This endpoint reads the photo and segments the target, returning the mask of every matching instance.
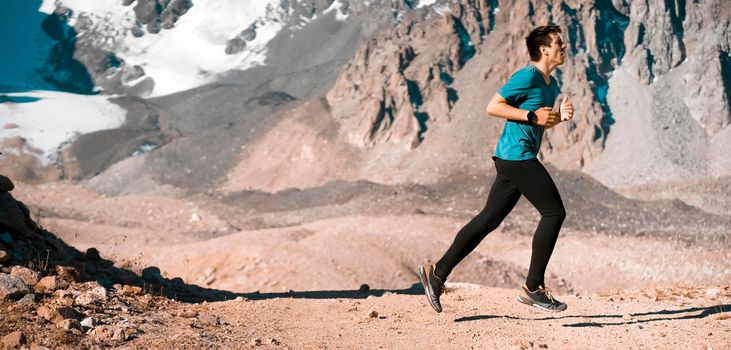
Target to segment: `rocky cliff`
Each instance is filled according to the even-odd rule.
[[[431,142],[439,143],[437,134],[425,130],[443,128],[445,124],[473,113],[482,114],[488,99],[513,71],[528,62],[523,39],[532,27],[548,23],[560,24],[570,46],[570,57],[555,75],[577,109],[575,120],[547,132],[543,157],[565,168],[583,168],[609,184],[627,184],[654,178],[665,179],[680,175],[704,176],[727,172],[728,164],[713,153],[730,141],[724,131],[731,115],[728,110],[729,59],[728,40],[729,13],[719,1],[693,2],[675,1],[529,1],[461,1],[457,3],[438,3],[431,8],[433,15],[422,20],[406,18],[393,29],[381,33],[360,48],[354,59],[347,64],[327,98],[334,112],[343,122],[343,129],[351,143],[365,148],[388,142],[412,147]],[[651,154],[643,159],[644,167],[625,159],[640,149]],[[614,176],[616,167],[636,167],[636,171],[621,179]],[[487,146],[491,148],[498,135],[492,129]],[[640,118],[648,127],[633,124]],[[601,165],[588,166],[599,157]],[[460,75],[454,73],[463,69],[471,74]],[[623,87],[631,82],[636,89]],[[459,137],[451,132],[443,137]],[[632,140],[621,141],[632,134]],[[607,147],[614,151],[604,154]]]

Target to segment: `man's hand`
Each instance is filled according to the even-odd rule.
[[[545,126],[554,125],[560,121],[560,115],[558,112],[554,112],[551,107],[542,107],[535,111],[536,117],[536,125]]]
[[[569,120],[573,118],[573,106],[571,102],[569,101],[567,96],[564,96],[560,106],[561,120],[561,121],[565,121]]]

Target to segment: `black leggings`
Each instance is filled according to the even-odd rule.
[[[544,274],[566,214],[559,192],[548,172],[536,158],[523,161],[508,161],[493,157],[497,173],[495,180],[491,189],[484,209],[458,232],[452,244],[441,259],[436,264],[435,274],[444,281],[456,265],[475,249],[484,237],[497,228],[513,208],[522,194],[541,213],[541,218],[533,238],[531,261],[526,283],[532,291],[544,282]]]

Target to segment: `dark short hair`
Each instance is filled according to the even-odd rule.
[[[549,34],[553,33],[557,35],[562,32],[559,26],[551,24],[544,26],[540,26],[532,30],[526,38],[525,38],[528,51],[532,61],[538,61],[541,55],[540,48],[541,45],[546,46],[551,46],[551,38]]]

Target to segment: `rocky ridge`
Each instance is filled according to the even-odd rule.
[[[30,212],[24,204],[15,200],[9,192],[15,187],[8,177],[0,176],[0,264],[0,305],[3,309],[3,318],[0,324],[0,331],[5,348],[31,347],[36,348],[54,348],[60,345],[69,344],[88,346],[110,346],[119,345],[142,334],[138,326],[145,322],[144,312],[179,303],[175,300],[199,301],[235,299],[234,293],[213,290],[187,285],[179,278],[168,279],[162,276],[157,268],[136,266],[116,267],[112,261],[102,258],[95,248],[80,252],[41,227],[30,216]]]

